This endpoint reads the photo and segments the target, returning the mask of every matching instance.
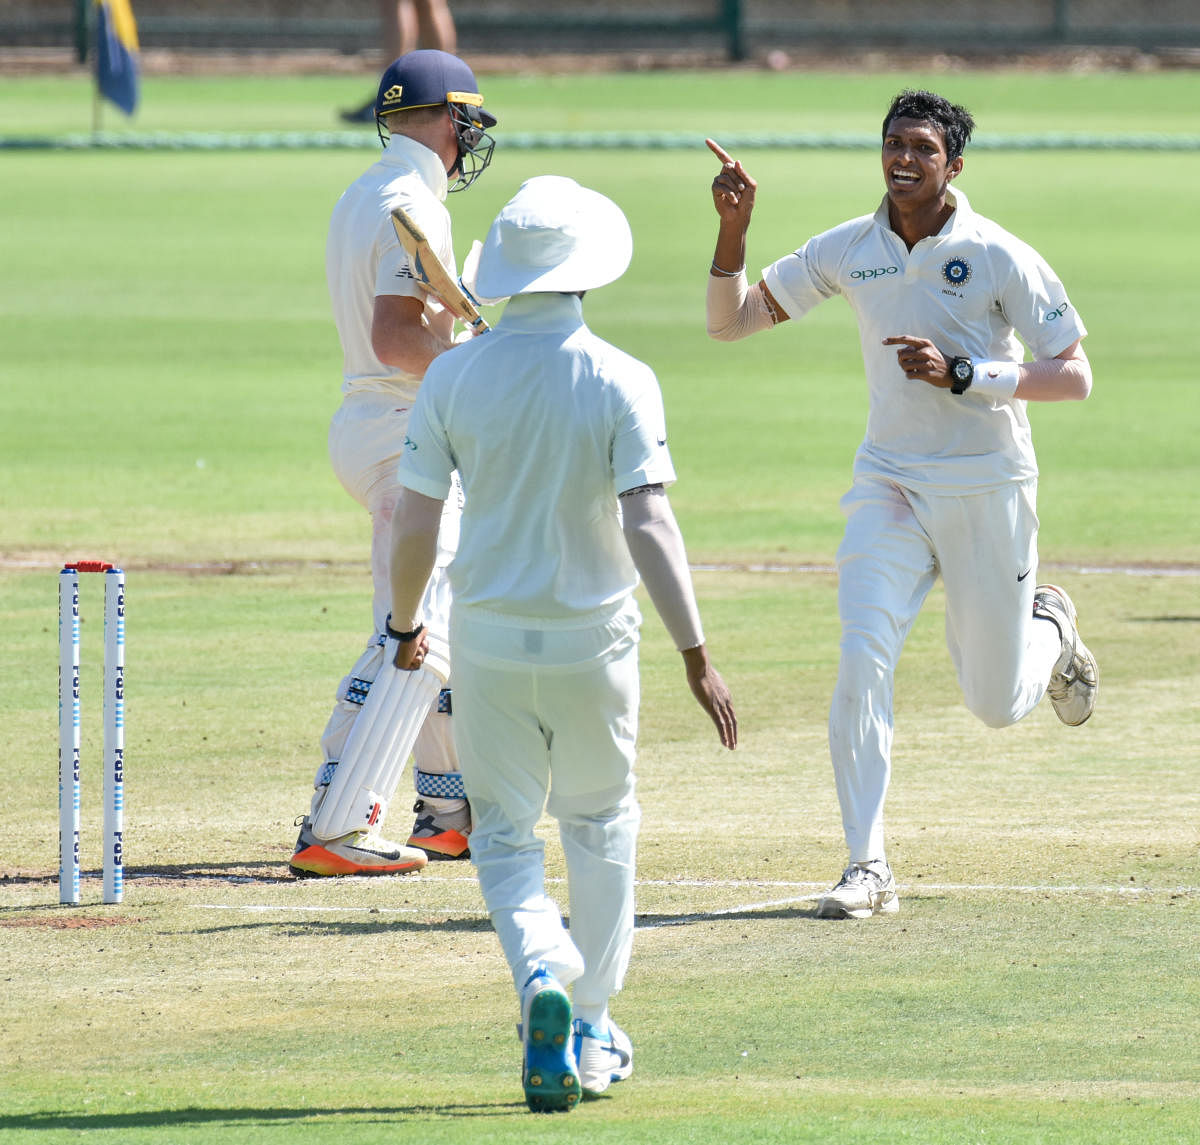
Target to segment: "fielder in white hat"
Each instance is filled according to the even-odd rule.
[[[582,319],[582,294],[620,278],[633,255],[629,224],[615,203],[569,179],[543,175],[525,182],[492,224],[480,255],[475,289],[482,299],[510,299],[494,330],[439,357],[429,367],[412,413],[398,479],[405,489],[393,520],[392,626],[418,635],[398,647],[397,668],[419,668],[425,654],[421,597],[434,564],[442,505],[457,470],[466,496],[458,552],[449,570],[453,599],[450,640],[455,666],[455,735],[474,822],[470,854],[520,999],[525,1099],[534,1111],[570,1110],[583,1094],[597,1094],[632,1073],[632,1042],[609,1016],[609,1000],[622,986],[633,939],[635,846],[640,814],[633,788],[639,694],[637,648],[641,617],[633,594],[640,578],[682,656],[688,685],[728,749],[737,745],[736,720],[728,690],[709,660],[682,539],[664,488],[676,479],[669,453],[661,392],[652,369],[591,333]],[[544,808],[558,820],[569,876],[570,931],[545,889],[542,845],[534,830]]]
[[[612,200],[565,177],[545,175],[527,180],[501,211],[488,232],[480,254],[475,287],[475,296],[488,303],[520,294],[587,291],[617,280],[629,266],[633,249],[632,234],[623,212]]]

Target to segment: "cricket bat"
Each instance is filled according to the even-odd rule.
[[[489,326],[470,297],[458,281],[447,269],[431,246],[423,231],[401,207],[391,210],[392,221],[398,239],[412,261],[414,272],[454,315],[476,331],[488,330]]]

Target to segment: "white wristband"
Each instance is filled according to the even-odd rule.
[[[1000,399],[1009,399],[1013,397],[1019,381],[1019,362],[986,361],[975,363],[973,377],[969,388],[987,398]]]

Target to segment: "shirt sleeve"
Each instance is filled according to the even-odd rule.
[[[654,373],[642,363],[638,363],[640,368],[635,384],[628,388],[626,402],[618,417],[612,444],[612,469],[616,494],[645,485],[660,484],[667,486],[674,483],[676,476],[667,446],[667,432],[662,395]]]
[[[1035,359],[1052,358],[1086,335],[1087,331],[1078,313],[1070,301],[1062,282],[1040,255],[1024,244],[1017,244],[1012,265],[1005,281],[1001,285],[999,302],[1006,319],[1029,348]]]
[[[394,296],[423,298],[425,293],[413,274],[408,256],[397,240],[390,245],[386,245],[377,265],[375,288],[374,292],[375,296]]]
[[[800,249],[778,260],[763,270],[762,276],[771,294],[791,319],[798,319],[820,303],[840,292],[835,275],[828,273],[824,265],[823,235],[811,239]]]
[[[409,256],[397,237],[389,215],[384,222],[379,241],[379,255],[376,272],[375,295],[429,298],[414,274]],[[394,200],[413,216],[443,263],[452,274],[456,273],[449,216],[440,203],[436,204],[437,210],[421,210],[418,205],[405,198]]]
[[[456,465],[442,421],[437,409],[436,381],[427,373],[410,412],[403,453],[398,464],[397,479],[400,484],[428,497],[444,500],[448,497],[452,487],[452,475]]]

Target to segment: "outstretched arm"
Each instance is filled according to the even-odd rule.
[[[712,720],[723,745],[732,750],[737,745],[737,721],[728,687],[710,662],[702,631],[683,540],[662,485],[650,485],[622,494],[623,529],[630,553],[650,597],[683,658],[688,685],[693,695]]]

